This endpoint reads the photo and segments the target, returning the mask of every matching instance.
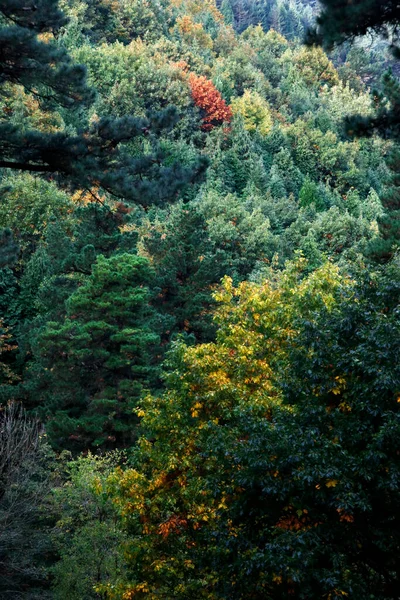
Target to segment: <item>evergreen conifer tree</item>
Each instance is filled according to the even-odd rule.
[[[344,0],[322,0],[322,11],[317,20],[317,28],[308,32],[307,40],[309,44],[318,43],[329,48],[368,33],[377,33],[390,40],[392,50],[395,58],[400,58],[400,40],[399,35],[400,11],[398,3],[393,0],[359,0],[349,3]],[[400,120],[399,116],[400,98],[400,84],[392,73],[388,72],[383,76],[381,92],[374,92],[376,115],[372,117],[350,117],[346,119],[346,127],[350,134],[369,136],[376,132],[383,136],[393,138],[398,142],[400,138]],[[370,247],[370,253],[376,260],[383,261],[391,258],[399,244],[400,220],[400,200],[398,192],[398,178],[399,152],[396,147],[391,154],[390,160],[393,173],[390,189],[383,201],[387,213],[379,220],[381,238],[374,241]]]
[[[386,212],[378,218],[379,229],[381,235],[373,240],[370,244],[368,249],[370,256],[381,262],[383,262],[391,258],[399,247],[400,243],[400,174],[399,170],[400,166],[400,150],[396,149],[391,153],[390,160],[390,164],[392,171],[390,186],[383,198],[383,204]]]
[[[137,419],[132,412],[135,407],[144,387],[154,380],[157,374],[154,359],[158,342],[157,327],[154,313],[149,305],[149,285],[153,274],[147,260],[131,254],[119,254],[109,258],[99,256],[90,276],[66,301],[66,316],[58,320],[47,322],[38,333],[33,347],[34,359],[27,374],[27,381],[23,389],[46,422],[49,438],[56,447],[86,448],[91,445],[112,447],[130,444],[134,438]]]
[[[177,162],[164,167],[162,154],[152,143],[153,151],[144,156],[132,156],[123,146],[142,135],[157,136],[160,131],[177,121],[176,111],[171,107],[150,121],[129,116],[118,119],[106,117],[97,120],[73,134],[64,128],[49,132],[38,129],[26,129],[12,122],[6,109],[0,119],[0,167],[35,172],[61,175],[77,187],[90,189],[100,184],[103,189],[142,204],[173,197],[178,189],[204,170],[206,161],[202,159],[192,168],[186,168]],[[15,92],[15,86],[20,86],[37,100],[41,109],[52,110],[62,107],[71,110],[78,109],[93,99],[93,91],[87,86],[85,67],[75,64],[65,49],[54,39],[67,21],[58,6],[58,0],[27,0],[6,0],[0,4],[0,88],[1,96],[6,99]]]
[[[222,0],[221,6],[220,10],[224,17],[225,22],[228,24],[233,25],[234,23],[234,14],[231,2],[230,0]]]

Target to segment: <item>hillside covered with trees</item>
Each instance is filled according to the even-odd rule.
[[[0,600],[245,600],[398,599],[400,586],[400,309],[400,153],[397,10],[392,1],[272,0],[0,0]]]

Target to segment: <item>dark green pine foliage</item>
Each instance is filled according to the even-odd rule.
[[[23,86],[25,90],[33,93],[47,109],[54,106],[77,107],[84,101],[89,101],[92,95],[86,84],[85,67],[74,64],[66,52],[54,42],[49,43],[39,39],[37,35],[56,34],[66,22],[66,18],[59,9],[57,0],[40,0],[36,2],[20,0],[4,0],[0,6],[0,87],[2,96],[10,95],[13,91],[9,84],[15,84]],[[49,154],[59,146],[62,155],[66,140],[57,135],[45,134],[38,131],[32,131],[24,138],[19,128],[8,121],[3,114],[0,120],[0,167],[19,168],[35,171],[45,171],[58,160],[60,168],[63,160]],[[64,163],[63,168],[68,168]]]
[[[52,101],[65,106],[74,106],[92,95],[86,84],[86,76],[84,67],[74,64],[66,52],[60,47],[54,43],[48,43],[37,38],[38,34],[57,34],[67,21],[65,17],[58,7],[58,0],[39,0],[35,2],[20,0],[3,0],[0,5],[0,83],[3,87],[6,82],[21,85],[28,90],[47,102]]]
[[[148,286],[151,282],[153,273],[146,259],[125,253],[108,258],[99,255],[90,276],[67,300],[65,318],[47,323],[38,334],[33,348],[34,360],[27,375],[26,391],[44,420],[49,437],[54,446],[79,450],[92,446],[119,447],[131,444],[134,440],[137,417],[133,415],[133,411],[144,388],[155,380],[157,373],[154,361],[158,346],[157,324],[154,312],[149,305],[150,295]]]
[[[132,251],[136,246],[137,237],[136,233],[121,233],[120,228],[126,221],[127,209],[122,203],[114,210],[94,202],[75,211],[74,216],[75,223],[72,231],[66,230],[65,223],[53,217],[47,228],[44,241],[29,260],[20,281],[20,293],[18,301],[24,318],[32,318],[39,314],[37,320],[53,320],[65,312],[65,301],[81,282],[91,274],[93,265],[98,255],[110,256],[116,252]]]
[[[243,193],[250,178],[253,165],[251,159],[252,141],[249,134],[245,129],[242,120],[235,125],[233,125],[228,147],[214,166],[215,176],[223,182],[227,190],[241,194]]]
[[[11,266],[14,264],[18,256],[19,247],[15,240],[11,230],[7,228],[2,228],[4,229],[0,229],[0,269]]]
[[[310,39],[317,40],[329,48],[344,41],[373,32],[378,33],[390,39],[395,55],[399,57],[399,50],[398,46],[399,38],[398,26],[400,22],[400,8],[397,0],[354,0],[350,2],[346,0],[319,0],[322,10],[317,19],[317,30],[312,31]]]
[[[23,266],[20,261],[15,265],[6,266],[0,270],[0,318],[11,334],[13,344],[18,344],[18,353],[12,352],[15,363],[13,367],[22,374],[31,355],[31,346],[38,332],[46,321],[60,318],[65,315],[65,301],[91,273],[91,268],[98,254],[110,255],[119,248],[120,252],[134,248],[136,241],[136,235],[121,235],[119,228],[125,216],[120,211],[112,212],[106,208],[94,203],[76,210],[76,223],[72,232],[67,232],[65,223],[53,217],[48,226],[44,240]],[[15,259],[15,244],[9,234],[4,234],[3,260]],[[0,392],[3,398],[13,398],[15,393],[14,386],[2,385]]]
[[[248,15],[249,10],[248,3],[244,0],[234,0],[233,5],[234,14],[235,18],[235,26],[238,32],[244,31],[250,24],[249,19],[249,13]]]
[[[391,154],[388,161],[392,170],[391,181],[387,191],[382,200],[385,208],[385,214],[378,219],[380,233],[380,237],[371,242],[368,249],[369,255],[380,262],[384,262],[392,258],[400,244],[400,149],[397,147]]]
[[[161,229],[152,228],[144,241],[146,251],[150,253],[156,273],[156,283],[158,292],[154,300],[154,305],[165,318],[165,328],[167,339],[178,332],[182,333],[193,334],[198,341],[206,342],[213,339],[215,332],[211,309],[214,304],[210,291],[220,280],[226,272],[227,260],[223,250],[212,247],[208,238],[206,221],[195,207],[182,205],[172,208],[171,214],[167,217]]]
[[[206,165],[205,159],[200,159],[189,168],[177,162],[165,166],[163,153],[156,147],[155,139],[163,129],[167,129],[175,123],[178,117],[174,108],[170,107],[150,120],[126,116],[120,119],[102,118],[72,134],[67,130],[48,132],[36,129],[26,129],[13,123],[6,112],[0,118],[0,168],[9,168],[49,174],[58,174],[80,189],[101,185],[107,191],[142,204],[174,198],[178,190],[204,172]],[[93,98],[93,92],[87,87],[85,67],[75,65],[65,49],[53,39],[45,41],[37,36],[45,34],[57,36],[66,19],[58,7],[58,0],[40,0],[36,2],[20,0],[7,0],[0,4],[0,93],[5,98],[13,94],[12,84],[20,85],[37,99],[42,109],[51,110],[62,107],[69,109],[66,114],[79,109]],[[134,139],[148,135],[152,152],[134,157],[123,147]]]
[[[109,0],[85,0],[83,4],[85,5],[84,20],[82,31],[83,35],[87,37],[92,43],[97,44],[108,42],[122,41],[121,37],[118,33],[122,34],[121,28],[116,13],[115,8]],[[70,6],[74,7],[74,2],[69,2]]]
[[[75,212],[76,223],[72,235],[62,229],[62,225],[59,221],[55,221],[48,227],[46,243],[47,251],[54,273],[75,273],[90,274],[92,265],[99,253],[108,257],[117,251],[121,252],[135,248],[138,235],[134,233],[122,233],[119,228],[126,223],[128,211],[127,207],[121,203],[112,211],[110,207],[93,202],[84,207],[78,208]]]
[[[66,300],[91,274],[93,265],[99,255],[107,257],[117,253],[135,252],[137,236],[134,232],[121,232],[120,229],[127,220],[129,210],[121,202],[114,210],[96,203],[92,203],[86,206],[78,208],[74,213],[72,223],[53,216],[44,234],[44,238],[24,266],[19,263],[13,268],[7,267],[0,270],[0,317],[12,336],[12,343],[18,345],[18,351],[13,350],[11,357],[13,370],[22,376],[32,359],[32,349],[35,345],[37,337],[48,321],[61,321],[66,315]],[[12,385],[2,382],[0,393],[4,401],[18,397],[23,400],[27,408],[32,408],[32,401],[23,386],[15,387],[15,381]]]

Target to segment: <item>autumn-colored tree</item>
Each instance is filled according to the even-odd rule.
[[[398,454],[399,412],[399,265],[395,262],[385,271],[365,275],[362,268],[354,280],[328,262],[307,276],[303,275],[307,265],[302,258],[260,285],[246,282],[235,287],[227,277],[215,300],[221,303],[215,318],[219,328],[215,343],[177,348],[168,380],[169,390],[161,397],[146,399],[138,410],[146,436],[139,442],[132,469],[117,472],[110,480],[111,491],[128,532],[126,580],[109,581],[104,591],[110,600],[126,600],[130,598],[163,599],[245,600],[267,598],[271,600],[333,598],[392,600],[398,597],[399,571],[399,497],[400,463]]]
[[[304,48],[295,54],[294,58],[295,58],[294,62],[299,73],[307,85],[312,86],[319,87],[323,85],[338,85],[339,81],[337,72],[332,62],[321,48]]]
[[[267,135],[270,131],[272,127],[272,120],[268,103],[261,95],[254,91],[245,90],[244,95],[233,99],[232,104],[233,114],[241,115],[244,121],[244,125],[245,129],[251,132],[258,130],[262,135]]]
[[[191,73],[189,77],[189,82],[193,99],[195,104],[202,112],[203,123],[202,128],[205,131],[211,131],[215,126],[220,125],[225,122],[230,123],[232,116],[231,108],[226,103],[212,82],[205,77]]]
[[[183,40],[192,44],[195,40],[201,48],[207,48],[212,49],[213,43],[211,36],[204,30],[202,23],[196,23],[189,15],[185,15],[177,19],[177,24],[178,30]]]

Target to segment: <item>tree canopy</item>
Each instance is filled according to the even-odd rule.
[[[198,600],[338,600],[398,600],[400,555],[399,489],[400,326],[398,65],[388,42],[398,43],[395,5],[357,0],[350,4],[291,0],[3,0],[0,9],[0,530],[0,597],[22,600]],[[315,32],[304,45],[304,35],[311,26]]]

